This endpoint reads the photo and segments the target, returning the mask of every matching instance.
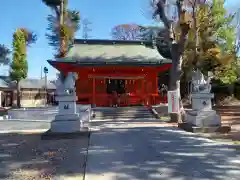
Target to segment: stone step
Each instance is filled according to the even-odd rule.
[[[99,111],[101,110],[96,111],[96,110],[94,111],[96,116],[96,118],[103,118],[101,119],[108,118],[127,118],[125,119],[134,118],[147,118],[145,119],[153,118],[153,116],[150,112],[149,110],[145,109],[140,109],[142,110],[136,109],[138,110],[131,109],[127,109],[129,110],[122,108],[116,109],[105,110]]]
[[[150,112],[95,112],[95,114],[102,115],[109,115],[113,114],[118,115],[134,115],[138,114],[145,115],[150,114]]]
[[[149,111],[93,111],[97,114],[148,114],[151,112]]]
[[[116,114],[102,115],[96,114],[96,117],[134,117],[138,118],[145,117],[154,117],[150,114],[151,115],[146,114],[146,115],[141,114],[137,115],[133,114],[125,115],[127,114],[117,115]]]
[[[144,116],[146,117],[140,116],[97,116],[94,118],[101,119],[150,119],[155,117],[149,116],[150,117]]]

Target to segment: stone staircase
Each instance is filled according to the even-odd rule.
[[[95,115],[95,119],[155,119],[152,114],[147,108],[143,107],[121,107],[115,108],[109,107],[105,108],[101,107],[96,107],[98,108],[94,108]]]

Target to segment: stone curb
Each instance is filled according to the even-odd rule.
[[[157,111],[153,108],[150,109],[150,110],[156,119],[159,119],[160,117]]]
[[[20,122],[49,122],[49,123],[53,120],[33,120],[19,119],[10,119],[8,120],[0,120],[0,122],[15,122],[13,121],[17,122],[15,121]]]
[[[0,134],[8,134],[12,133],[27,134],[34,134],[43,133],[49,130],[50,129],[36,129],[32,130],[28,129],[30,130],[6,130],[0,131]]]

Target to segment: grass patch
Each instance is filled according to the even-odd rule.
[[[240,141],[234,141],[233,143],[237,145],[240,145]]]
[[[169,117],[167,116],[162,116],[158,118],[163,121],[168,121],[169,119]]]
[[[240,141],[234,141],[235,146],[236,145],[240,145]],[[238,151],[240,151],[240,147],[238,147],[234,148]]]

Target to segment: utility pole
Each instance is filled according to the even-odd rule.
[[[61,0],[60,7],[60,25],[63,25],[64,23],[64,0]]]
[[[41,68],[41,72],[40,76],[41,78],[39,79],[42,79],[42,65]]]
[[[44,97],[45,101],[45,108],[47,105],[47,78],[48,68],[46,67],[44,67],[45,83],[45,87],[44,85],[45,89],[45,94],[44,92],[45,95],[45,99]]]
[[[82,20],[84,21],[82,22],[83,26],[83,35],[82,35],[84,39],[86,39],[90,38],[89,33],[90,32],[93,30],[90,28],[89,29],[89,25],[93,24],[86,18]]]

